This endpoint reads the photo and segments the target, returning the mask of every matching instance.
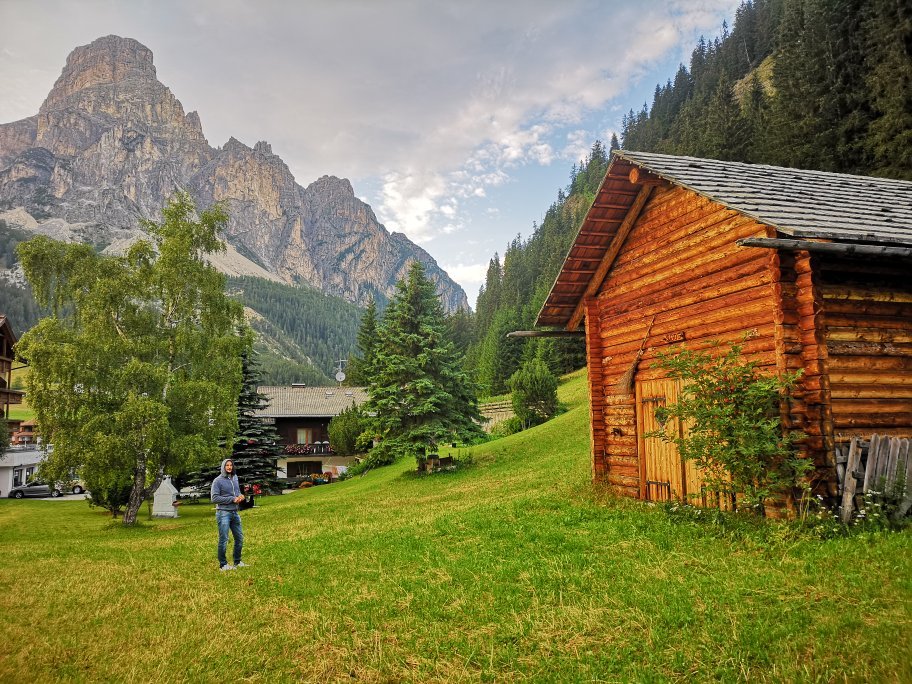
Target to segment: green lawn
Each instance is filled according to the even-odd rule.
[[[35,415],[33,410],[29,406],[26,398],[23,397],[22,403],[11,405],[10,410],[9,417],[14,420],[21,420],[21,421],[33,419]],[[22,367],[17,367],[12,372],[12,377],[14,384],[17,379],[21,379],[23,384],[20,388],[24,389],[24,383],[28,372],[28,368]]]
[[[909,681],[912,676],[912,534],[878,533],[824,541],[796,538],[781,527],[730,536],[706,525],[674,521],[662,510],[631,501],[616,501],[590,486],[585,378],[577,373],[561,386],[561,399],[572,408],[546,426],[471,449],[475,465],[460,472],[418,478],[407,462],[343,483],[271,498],[244,515],[248,568],[229,573],[216,571],[214,517],[209,505],[183,506],[179,520],[149,521],[125,530],[82,502],[0,501],[0,681],[94,680],[113,681],[608,681]]]

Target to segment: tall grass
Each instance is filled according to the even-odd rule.
[[[80,502],[0,500],[0,680],[163,681],[776,681],[898,681],[911,679],[912,538],[904,532],[820,541],[794,537],[775,527],[728,534],[710,526],[673,520],[661,510],[636,502],[614,500],[591,486],[585,378],[576,373],[562,384],[561,397],[572,409],[544,426],[468,450],[474,464],[458,472],[419,477],[406,462],[342,483],[262,500],[262,505],[244,514],[246,569],[221,574],[216,570],[214,517],[209,505],[183,506],[178,520],[147,520],[127,530]]]

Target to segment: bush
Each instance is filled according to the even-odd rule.
[[[111,476],[100,478],[96,481],[88,476],[83,482],[90,493],[88,497],[89,505],[93,507],[97,506],[109,511],[115,519],[122,514],[123,509],[128,503],[133,483],[131,478]]]
[[[688,427],[682,437],[675,429],[667,433],[664,428],[646,434],[675,444],[683,459],[693,462],[702,470],[708,491],[741,494],[748,506],[764,513],[764,503],[774,494],[787,492],[796,487],[807,488],[803,477],[813,464],[797,454],[794,443],[805,436],[801,433],[784,431],[780,415],[780,403],[800,377],[800,372],[780,376],[760,375],[757,363],[742,360],[740,346],[734,345],[727,354],[716,357],[704,353],[681,349],[675,354],[660,354],[656,365],[682,381],[681,397],[677,403],[656,409],[656,417],[663,426],[673,417]]]
[[[548,367],[542,360],[536,358],[526,363],[510,377],[508,384],[512,392],[512,400],[513,408],[520,425],[520,429],[525,429],[544,422],[555,415],[558,407],[557,392],[557,380]]]
[[[366,428],[366,419],[361,409],[353,404],[344,410],[330,421],[328,429],[330,443],[334,452],[343,456],[349,456],[359,452],[358,445],[358,438]]]

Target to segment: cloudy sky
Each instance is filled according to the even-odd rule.
[[[303,186],[326,174],[346,177],[389,230],[401,231],[425,248],[465,289],[473,305],[489,259],[519,233],[525,238],[568,181],[572,164],[583,157],[596,139],[609,140],[625,112],[650,100],[656,83],[665,81],[689,55],[699,35],[716,36],[724,19],[731,24],[738,0],[284,0],[0,0],[0,123],[35,115],[73,48],[110,33],[135,38],[152,49],[159,79],[181,100],[186,111],[198,110],[209,143],[219,147],[232,135],[248,145],[266,139]]]

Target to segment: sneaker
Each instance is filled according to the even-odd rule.
[[[236,564],[234,567],[239,568],[245,567],[249,567],[248,564],[245,563],[241,561],[237,563]]]
[[[220,567],[220,571],[224,571],[235,570],[236,566],[227,564]]]

